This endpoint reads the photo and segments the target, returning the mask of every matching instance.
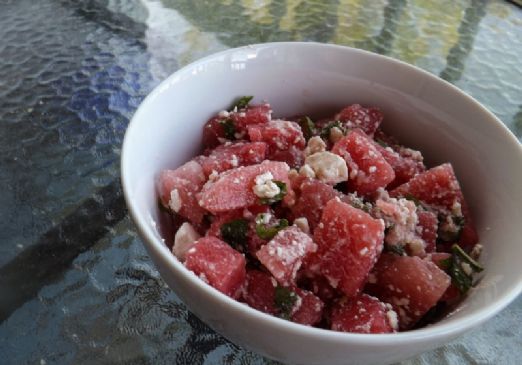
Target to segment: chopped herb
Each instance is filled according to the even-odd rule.
[[[230,110],[233,110],[237,108],[237,110],[246,108],[250,102],[253,98],[253,96],[243,96],[239,98],[238,98],[231,107]]]
[[[264,214],[260,214],[256,219],[256,232],[259,237],[265,240],[269,240],[273,238],[279,231],[289,226],[288,220],[284,219],[280,219],[276,224],[263,224],[264,217],[263,219]]]
[[[301,117],[298,123],[300,126],[304,136],[307,141],[314,135],[315,131],[315,126],[314,122],[307,116]]]
[[[375,139],[375,142],[379,144],[380,146],[384,148],[389,147],[387,143],[380,139]]]
[[[386,244],[384,246],[384,251],[390,253],[400,256],[406,256],[406,252],[403,245],[398,244],[394,245]]]
[[[286,194],[287,192],[287,188],[285,183],[281,181],[275,180],[272,181],[279,187],[280,191],[277,195],[272,198],[261,198],[260,201],[261,204],[271,204],[282,200]]]
[[[439,218],[439,221],[442,222],[439,226],[437,238],[439,242],[455,242],[459,241],[465,222],[464,217],[460,216],[453,215]]]
[[[414,202],[416,206],[420,206],[422,205],[419,199],[414,196],[410,194],[407,194],[403,197],[406,199]]]
[[[225,138],[229,139],[230,140],[235,140],[236,129],[234,123],[232,119],[225,119],[218,122],[223,126],[223,129],[225,134]]]
[[[368,204],[366,203],[361,199],[357,197],[350,199],[350,205],[355,208],[358,209],[362,210],[367,213],[370,213],[371,209],[371,204]]]
[[[346,134],[347,130],[341,123],[340,121],[335,121],[328,123],[328,125],[327,126],[322,128],[320,134],[320,136],[324,139],[329,139],[331,129],[335,127],[339,128],[342,132],[344,134]]]
[[[451,249],[452,251],[452,256],[446,259],[441,261],[441,267],[452,277],[452,282],[459,290],[463,295],[473,286],[472,273],[481,272],[483,268],[479,263],[474,260],[458,245],[454,244]],[[463,265],[468,265],[468,269],[467,271]],[[471,273],[469,273],[469,269],[471,269]]]
[[[247,241],[248,221],[244,219],[238,219],[230,221],[224,224],[220,227],[220,231],[222,239],[235,249],[239,251],[244,251],[244,247]]]
[[[297,294],[293,291],[288,288],[284,287],[278,285],[275,289],[274,303],[279,312],[279,317],[286,319],[290,319],[291,312],[297,300]]]

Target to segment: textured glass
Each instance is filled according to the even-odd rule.
[[[418,66],[453,83],[491,109],[518,137],[522,139],[522,9],[507,1],[345,0],[228,0],[210,1],[174,0],[4,0],[0,4],[0,198],[0,364],[269,364],[274,363],[226,341],[191,314],[158,276],[127,214],[120,189],[119,172],[120,147],[127,123],[141,100],[159,81],[183,65],[218,50],[253,43],[276,41],[315,41],[349,45],[392,56]],[[448,345],[405,362],[411,364],[517,364],[522,356],[522,297],[518,299],[494,319]]]

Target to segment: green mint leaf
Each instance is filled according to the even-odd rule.
[[[445,271],[448,272],[453,263],[452,257],[449,257],[445,259],[439,261],[439,267]]]
[[[268,205],[282,200],[286,194],[287,192],[287,188],[285,183],[281,181],[275,180],[272,181],[278,186],[280,190],[279,194],[278,194],[272,198],[261,198],[259,203]]]
[[[385,244],[384,247],[384,251],[390,253],[400,256],[406,256],[406,253],[403,245],[398,244],[396,245]]]
[[[315,131],[315,125],[313,121],[307,116],[303,116],[298,122],[300,126],[304,136],[307,141],[314,135]]]
[[[220,231],[222,239],[235,249],[239,251],[244,251],[244,247],[247,243],[248,221],[245,219],[238,219],[230,221],[224,224],[220,227]]]
[[[238,98],[231,107],[230,110],[233,110],[237,108],[237,110],[243,109],[247,107],[250,102],[253,98],[253,96],[243,96],[239,98]]]
[[[296,302],[298,297],[296,293],[288,288],[279,285],[275,288],[274,303],[275,307],[278,309],[280,317],[286,319],[290,319],[291,312]]]
[[[234,123],[232,119],[225,119],[218,122],[223,126],[223,129],[225,134],[225,138],[229,139],[230,140],[235,140],[236,129]]]
[[[472,277],[465,272],[462,268],[461,263],[457,260],[453,260],[452,264],[448,271],[448,272],[452,279],[452,283],[458,288],[461,294],[465,294],[472,286]]]
[[[454,244],[451,249],[452,249],[452,253],[458,257],[461,261],[466,263],[476,272],[480,272],[484,270],[483,266],[481,265],[475,260],[468,255],[459,245],[455,244]]]
[[[284,219],[280,219],[276,224],[263,224],[263,215],[265,214],[260,214],[256,219],[256,232],[259,237],[265,240],[269,240],[273,238],[279,231],[289,226],[288,220]]]
[[[320,136],[324,139],[328,140],[329,138],[331,129],[335,127],[339,128],[342,132],[344,134],[346,134],[347,130],[341,123],[340,121],[332,121],[334,122],[330,122],[327,126],[322,128],[320,134]]]

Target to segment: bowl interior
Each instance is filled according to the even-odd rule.
[[[200,150],[201,129],[206,120],[240,95],[255,95],[255,102],[270,101],[276,117],[300,114],[319,116],[331,113],[350,103],[358,103],[380,107],[386,116],[382,127],[407,146],[421,150],[429,167],[448,161],[453,164],[472,212],[484,249],[482,261],[486,269],[481,282],[457,310],[447,318],[423,331],[445,330],[483,320],[509,303],[521,291],[522,265],[518,262],[522,256],[522,225],[522,194],[519,186],[522,179],[522,154],[520,144],[495,117],[457,89],[431,75],[399,62],[362,51],[329,45],[292,43],[251,46],[224,52],[204,59],[182,69],[163,82],[142,104],[132,120],[126,135],[122,155],[122,179],[129,208],[148,246],[166,257],[171,254],[163,243],[155,223],[158,217],[154,184],[160,170],[180,166]],[[188,275],[180,264],[170,257],[162,270],[173,271],[178,275]]]

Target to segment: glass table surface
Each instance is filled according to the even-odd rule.
[[[120,148],[127,124],[142,99],[165,77],[188,63],[213,52],[247,44],[276,41],[315,41],[358,47],[406,61],[450,81],[485,105],[521,139],[522,131],[522,10],[515,2],[475,0],[441,1],[411,0],[230,0],[202,1],[180,0],[0,0],[0,182],[0,364],[276,364],[229,342],[193,316],[159,276],[145,250],[126,211],[119,179]],[[410,364],[517,364],[522,356],[522,296],[489,322],[445,346],[404,362]]]

